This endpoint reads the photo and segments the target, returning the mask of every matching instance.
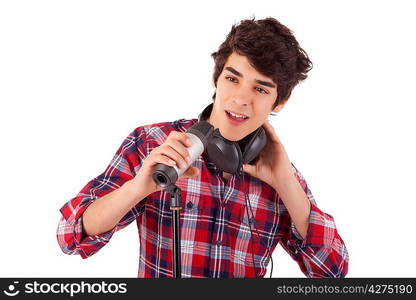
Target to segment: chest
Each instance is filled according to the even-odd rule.
[[[232,176],[232,174],[224,172],[223,173],[223,177],[227,182]]]

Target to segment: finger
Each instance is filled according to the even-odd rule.
[[[280,141],[274,129],[271,124],[268,121],[263,124],[263,128],[264,128],[267,135],[272,141],[280,143]]]
[[[164,143],[164,145],[168,145],[181,155],[182,157],[186,162],[188,165],[190,162],[190,155],[188,149],[187,151],[187,147],[182,144],[181,141],[175,139],[171,139],[171,140]]]
[[[188,135],[184,133],[177,131],[171,131],[169,134],[168,139],[166,140],[167,142],[173,139],[174,140],[179,140],[183,145],[187,147],[191,146],[191,141]]]
[[[181,177],[188,178],[194,177],[198,175],[199,175],[199,169],[195,167],[191,167],[183,173]]]
[[[182,168],[184,168],[188,166],[188,164],[178,152],[170,146],[168,145],[163,144],[163,145],[158,148],[160,148],[158,152],[160,154],[162,154],[166,156],[175,161],[177,167]]]
[[[243,164],[243,171],[253,176],[255,175],[255,173],[256,167],[252,165],[247,164]]]
[[[164,155],[161,153],[153,153],[155,154],[151,157],[149,155],[149,159],[150,157],[152,162],[152,165],[155,164],[159,163],[164,164],[170,166],[175,166],[176,164],[176,162],[168,157],[169,156]]]

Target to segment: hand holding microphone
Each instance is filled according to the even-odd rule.
[[[205,122],[200,122],[195,124],[185,133],[177,131],[171,131],[164,143],[152,150],[143,163],[141,167],[133,180],[137,185],[137,189],[145,192],[146,195],[162,190],[169,184],[175,182],[180,178],[190,178],[199,175],[199,169],[195,167],[189,167],[202,153],[206,144],[207,136],[212,133],[213,129],[209,123]],[[189,162],[185,159],[189,156]]]
[[[157,164],[153,173],[153,179],[155,183],[159,186],[163,188],[175,183],[178,178],[188,170],[189,165],[193,163],[203,152],[207,146],[208,140],[214,129],[211,124],[205,121],[201,121],[191,126],[184,135],[186,136],[185,140],[189,140],[190,144],[188,148],[185,149],[187,153],[183,156],[188,159],[187,164],[179,164],[180,168],[176,165],[167,165],[163,163]],[[191,176],[191,178],[199,173]],[[198,172],[197,168],[191,167],[194,168]]]

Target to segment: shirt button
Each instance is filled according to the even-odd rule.
[[[219,240],[217,240],[217,244],[216,242],[217,246],[221,246],[221,241]]]
[[[193,207],[193,203],[189,201],[186,206],[187,206],[188,209],[191,209]]]

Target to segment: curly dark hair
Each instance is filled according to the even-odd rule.
[[[222,71],[226,61],[233,52],[247,57],[252,66],[260,73],[271,78],[277,86],[278,91],[278,95],[272,109],[274,109],[281,101],[285,101],[289,98],[294,87],[301,81],[307,78],[307,72],[311,70],[313,65],[305,51],[300,47],[291,30],[273,18],[269,17],[261,20],[255,20],[254,16],[252,19],[243,20],[238,24],[234,24],[225,41],[220,45],[219,49],[211,54],[215,62],[213,77],[214,83],[216,88],[218,78]],[[215,100],[216,93],[214,93],[213,98]]]

